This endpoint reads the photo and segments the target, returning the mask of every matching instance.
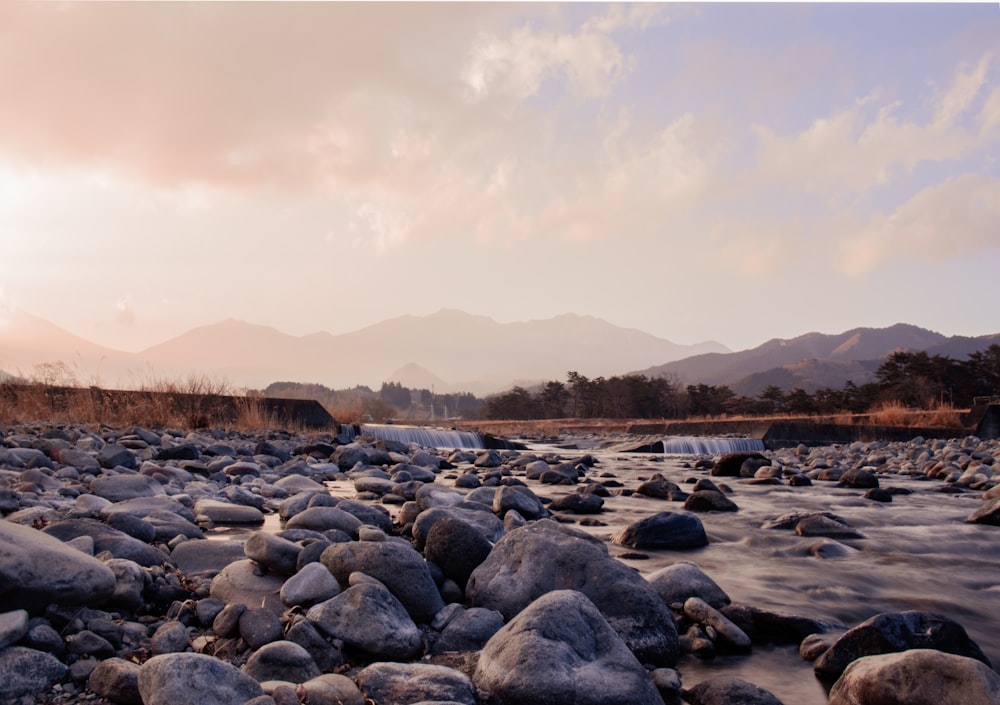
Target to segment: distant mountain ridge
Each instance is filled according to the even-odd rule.
[[[708,353],[644,369],[640,373],[652,376],[664,375],[677,377],[683,384],[696,383],[730,386],[738,395],[755,396],[768,386],[773,385],[788,389],[799,387],[810,393],[822,387],[840,389],[849,380],[859,385],[872,380],[875,372],[887,356],[896,351],[905,350],[962,359],[969,354],[1000,342],[1000,333],[975,337],[957,336],[950,337],[910,324],[899,323],[885,328],[855,328],[839,334],[824,334],[812,332],[790,339],[772,339],[753,349],[728,353]]]
[[[39,318],[20,312],[10,321],[0,345],[0,368],[28,375],[37,363],[64,362],[82,383],[132,387],[162,379],[184,379],[193,375],[233,385],[262,388],[275,381],[318,383],[337,389],[364,384],[375,388],[402,372],[415,373],[427,380],[440,380],[439,393],[466,391],[481,395],[506,389],[516,382],[563,379],[571,369],[587,376],[610,376],[640,367],[707,352],[729,352],[715,341],[683,346],[637,330],[619,327],[594,317],[565,314],[551,319],[501,324],[487,317],[446,309],[427,316],[400,316],[345,334],[316,333],[298,338],[265,326],[230,319],[220,323],[199,327],[138,353],[125,353],[94,345]]]

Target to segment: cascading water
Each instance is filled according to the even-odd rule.
[[[765,449],[763,441],[759,439],[743,438],[711,438],[690,436],[688,437],[668,437],[661,440],[663,454],[678,455],[711,455],[738,452],[759,452]]]
[[[366,437],[375,439],[392,441],[406,444],[415,443],[421,446],[448,449],[481,449],[485,447],[481,436],[477,433],[409,426],[368,424],[346,425],[341,427],[340,438],[348,442],[359,437]]]

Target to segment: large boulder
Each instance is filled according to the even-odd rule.
[[[664,549],[669,550],[684,550],[705,547],[709,542],[701,521],[695,515],[688,512],[662,512],[628,525],[612,537],[612,541],[617,544],[640,550]]]
[[[306,619],[315,625],[318,630],[334,639],[338,639],[370,656],[394,660],[405,660],[418,656],[422,647],[421,634],[404,607],[387,589],[374,582],[365,582],[354,586],[330,599],[315,605],[306,612]]]
[[[135,474],[122,474],[120,475],[104,476],[98,477],[91,482],[90,487],[92,493],[112,502],[118,502],[137,498],[164,495],[165,491],[164,487],[154,479],[145,475]]]
[[[946,703],[966,705],[995,705],[1000,702],[1000,675],[978,660],[927,649],[914,649],[902,652],[863,657],[850,664],[831,689],[829,705],[940,705]]]
[[[0,600],[5,610],[26,609],[30,612],[42,609],[52,603],[67,605],[99,605],[115,593],[116,579],[112,570],[99,561],[65,544],[57,538],[28,527],[0,520]]]
[[[503,536],[504,530],[502,521],[490,511],[484,511],[463,507],[450,506],[446,507],[434,507],[421,512],[414,522],[412,532],[415,548],[422,552],[428,534],[435,523],[445,518],[464,522],[477,531],[490,543],[495,543]]]
[[[274,680],[281,680],[293,683],[301,683],[322,675],[309,652],[297,643],[282,640],[269,643],[261,647],[250,656],[242,671],[259,682]]]
[[[380,581],[403,605],[416,623],[429,623],[445,605],[424,558],[408,544],[391,541],[363,541],[357,542],[332,544],[323,551],[320,560],[337,579],[341,586],[347,585],[350,574],[356,572],[364,573]]]
[[[932,649],[975,659],[989,666],[989,662],[977,644],[969,638],[965,630],[961,625],[946,617],[930,613],[914,611],[895,613],[882,613],[871,618],[844,633],[833,645],[815,661],[814,670],[818,680],[831,683],[838,679],[850,663],[862,657],[898,652],[914,649]]]
[[[610,557],[603,543],[583,532],[559,524],[551,520],[541,520],[511,531],[496,544],[485,561],[472,574],[465,589],[469,605],[497,610],[509,621],[538,598],[554,590],[571,589],[584,593],[602,613],[608,622],[641,661],[672,666],[678,656],[678,635],[672,614],[651,586],[633,569]]]
[[[540,597],[498,632],[483,648],[473,678],[476,686],[506,705],[646,705],[661,705],[662,700],[648,673],[591,601],[583,594],[574,590],[557,590]]]
[[[661,569],[648,576],[647,580],[667,606],[676,603],[683,604],[689,597],[699,597],[717,610],[731,603],[730,597],[697,565],[689,562],[680,562]]]
[[[175,653],[153,656],[141,666],[138,678],[138,687],[144,705],[242,705],[247,701],[263,694],[263,690],[255,680],[235,667],[212,656],[194,653]]]

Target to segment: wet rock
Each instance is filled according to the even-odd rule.
[[[695,563],[684,562],[671,565],[657,571],[648,576],[647,580],[667,606],[677,602],[684,603],[689,597],[699,597],[714,608],[719,609],[731,603],[730,597],[706,574]]]
[[[516,511],[521,516],[529,520],[545,518],[549,516],[549,512],[540,499],[529,488],[516,485],[506,485],[498,488],[494,496],[493,505],[493,510],[501,519],[510,511]]]
[[[1000,675],[978,660],[929,649],[914,649],[902,652],[862,657],[852,662],[834,685],[830,693],[829,705],[940,705],[944,703],[960,703],[964,705],[994,705],[1000,702]]]
[[[548,520],[542,520],[511,531],[495,545],[489,556],[473,573],[465,590],[469,605],[497,610],[507,619],[512,618],[541,596],[558,589],[575,589],[586,595],[601,611],[607,621],[642,661],[670,666],[676,661],[678,650],[676,626],[669,610],[650,585],[635,571],[609,556],[605,544],[587,534]]]
[[[114,594],[116,582],[113,572],[101,562],[68,546],[58,539],[31,528],[0,520],[0,599],[6,610],[24,608],[30,612],[41,609],[51,603],[74,605],[83,604],[100,604]],[[57,564],[59,571],[51,570]]]
[[[709,543],[701,521],[695,515],[685,512],[662,512],[629,525],[612,537],[612,542],[638,550],[657,549],[680,550],[699,548]]]
[[[747,634],[754,643],[798,644],[810,635],[827,632],[831,630],[843,629],[843,626],[831,620],[818,620],[812,618],[778,613],[743,604],[720,607],[720,612]]]
[[[422,647],[421,635],[403,605],[384,587],[375,583],[366,583],[353,586],[335,597],[311,607],[305,617],[322,632],[364,652],[372,657],[405,660],[413,657],[419,653]]]
[[[473,677],[476,686],[506,705],[532,705],[543,702],[553,705],[643,705],[659,705],[662,701],[648,673],[590,600],[579,591],[557,590],[540,597],[499,631],[484,647]],[[532,668],[523,668],[525,663],[532,663]]]
[[[761,464],[770,464],[769,460],[759,453],[730,453],[720,457],[710,472],[711,476],[736,477],[740,477],[743,464],[750,459],[765,461]],[[754,476],[751,471],[749,477]],[[757,465],[754,470],[761,465]]]
[[[840,478],[839,483],[843,486],[862,489],[875,488],[879,488],[879,481],[876,475],[869,470],[862,468],[856,468],[846,471]]]
[[[212,656],[192,653],[156,655],[140,666],[138,681],[139,691],[144,705],[243,705],[247,700],[262,695],[263,691],[258,683],[235,667]]]
[[[1000,526],[1000,497],[990,500],[988,500],[979,508],[975,511],[966,519],[966,523],[984,524],[996,526]]]
[[[63,678],[67,672],[67,667],[51,654],[24,647],[14,646],[0,650],[0,691],[5,699],[15,700],[22,697],[41,694],[53,683]]]
[[[650,479],[641,483],[634,491],[638,494],[652,498],[674,500],[685,494],[677,484],[666,479],[659,473],[653,475]]]
[[[751,649],[751,640],[742,630],[720,612],[698,597],[690,597],[684,603],[684,614],[690,619],[705,627],[714,629],[722,643],[736,650],[745,651]]]
[[[309,652],[301,646],[291,641],[274,641],[259,648],[248,660],[242,670],[257,681],[281,680],[299,684],[320,676],[320,671]]]
[[[862,657],[904,651],[911,649],[932,649],[975,659],[989,665],[988,661],[978,645],[970,639],[961,625],[946,617],[926,612],[908,611],[879,614],[847,631],[825,652],[814,663],[814,672],[819,680],[831,683],[837,679],[851,662]]]
[[[755,685],[739,678],[727,676],[718,676],[708,679],[688,690],[684,691],[684,700],[691,705],[782,705],[781,701],[770,692]]]
[[[823,514],[815,513],[804,517],[795,524],[795,533],[800,536],[807,537],[823,537],[841,540],[862,539],[866,538],[863,534],[854,529],[842,520],[833,518]]]
[[[704,512],[716,511],[733,512],[738,510],[738,506],[722,493],[717,491],[705,490],[701,490],[695,492],[688,497],[684,504],[684,508],[689,511]]]
[[[584,494],[576,493],[571,493],[555,498],[548,507],[550,511],[572,512],[578,514],[596,514],[602,511],[604,504],[604,500],[598,495],[591,493]]]
[[[326,637],[309,621],[303,618],[297,618],[286,631],[286,639],[300,645],[309,652],[316,664],[322,672],[327,673],[334,670],[343,663],[341,651],[342,643],[336,645]]]

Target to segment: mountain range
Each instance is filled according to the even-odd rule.
[[[99,346],[24,311],[15,311],[0,330],[0,369],[14,374],[122,388],[156,386],[157,382],[197,378],[234,387],[263,388],[273,382],[319,383],[335,389],[364,385],[377,389],[386,381],[414,388],[433,388],[437,393],[470,392],[480,396],[508,389],[516,384],[529,386],[548,380],[564,380],[570,370],[588,377],[623,375],[635,371],[649,376],[668,375],[683,383],[727,384],[739,394],[755,396],[768,386],[799,387],[811,392],[820,387],[841,388],[849,380],[857,384],[868,382],[886,355],[898,350],[924,351],[958,358],[1000,342],[1000,333],[975,337],[947,336],[912,325],[900,323],[886,328],[857,328],[838,334],[809,333],[792,339],[774,339],[749,350],[734,352],[713,341],[684,346],[634,329],[618,327],[598,318],[569,314],[528,322],[499,323],[490,318],[447,309],[428,316],[400,316],[346,334],[319,333],[295,337],[266,326],[233,320],[200,327],[135,354]]]
[[[0,368],[19,375],[31,375],[39,364],[61,362],[79,383],[130,388],[153,385],[159,380],[184,380],[193,375],[237,387],[262,388],[275,381],[319,383],[336,389],[365,384],[377,390],[383,382],[398,382],[443,393],[463,391],[481,395],[504,390],[515,384],[528,385],[551,379],[563,379],[572,369],[586,376],[609,376],[698,354],[730,352],[715,341],[684,346],[634,329],[618,327],[598,318],[567,314],[544,320],[500,324],[490,318],[447,309],[428,316],[401,316],[346,334],[319,333],[296,337],[265,326],[231,320],[197,328],[135,354],[101,347],[20,310],[11,315],[0,339]]]

